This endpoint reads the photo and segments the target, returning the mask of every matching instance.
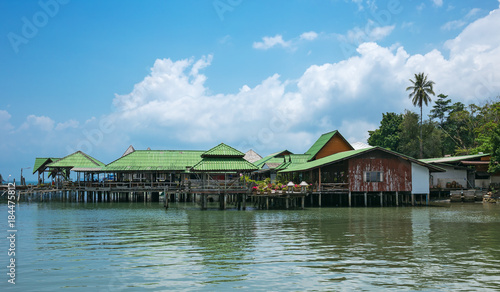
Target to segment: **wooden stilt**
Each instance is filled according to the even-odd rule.
[[[396,206],[399,206],[398,195],[398,191],[396,191],[395,198]]]
[[[364,192],[364,202],[366,208],[368,205],[368,203],[367,192]]]
[[[349,191],[348,196],[348,202],[350,208],[352,205],[352,195],[351,191]]]

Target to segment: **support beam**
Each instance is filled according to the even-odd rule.
[[[379,197],[380,195],[380,206],[383,207],[383,192],[380,192]]]
[[[398,192],[397,190],[395,196],[396,202],[396,206],[399,206]]]
[[[352,205],[352,195],[351,191],[349,191],[348,198],[349,207],[353,206]]]
[[[368,205],[367,192],[364,192],[364,202],[366,208]]]

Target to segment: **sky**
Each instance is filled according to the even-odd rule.
[[[500,0],[386,0],[281,0],[133,1],[129,0],[105,1],[63,0],[14,1],[0,0],[0,173],[6,180],[10,174],[19,181],[21,168],[28,181],[37,180],[31,175],[35,157],[63,157],[79,150],[107,164],[120,157],[130,144],[136,149],[207,150],[223,142],[243,152],[252,149],[263,156],[285,149],[303,154],[321,134],[338,129],[349,142],[366,142],[369,131],[377,128],[384,112],[419,111],[411,103],[406,89],[416,73],[424,72],[433,81],[436,94],[446,94],[455,102],[482,104],[500,95]],[[426,118],[431,104],[423,110]]]

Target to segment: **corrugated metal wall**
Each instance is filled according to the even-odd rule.
[[[351,192],[384,192],[407,191],[412,191],[411,163],[403,159],[378,151],[374,151],[349,160],[349,187]],[[383,172],[383,182],[364,182],[364,173],[368,171],[378,171]]]

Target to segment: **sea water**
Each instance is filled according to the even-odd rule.
[[[1,291],[131,291],[142,290],[165,291],[221,291],[238,289],[256,291],[401,291],[405,290],[472,291],[500,291],[500,205],[488,204],[450,204],[439,207],[329,208],[311,208],[304,210],[217,210],[215,205],[204,212],[197,205],[188,203],[172,203],[167,211],[159,203],[67,203],[51,202],[21,202],[16,207],[15,257],[9,256],[8,208],[5,203],[0,204],[0,220],[4,235],[0,241],[1,266],[3,271],[0,286]],[[9,261],[15,258],[15,284],[9,283]]]

